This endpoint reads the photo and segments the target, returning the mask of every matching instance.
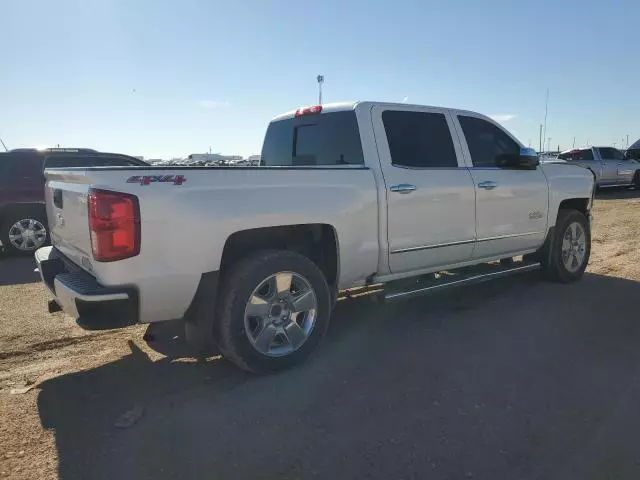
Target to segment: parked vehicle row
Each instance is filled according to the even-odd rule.
[[[372,102],[356,102],[307,107],[278,116],[268,125],[259,168],[204,168],[92,167],[81,169],[46,169],[46,203],[53,245],[35,252],[42,279],[56,298],[50,309],[61,308],[88,328],[112,328],[135,323],[184,319],[187,337],[196,347],[215,339],[224,355],[246,370],[257,372],[278,370],[301,362],[316,348],[327,328],[335,301],[356,291],[380,292],[390,300],[539,268],[556,281],[569,282],[581,278],[590,256],[590,214],[594,190],[593,174],[569,164],[540,164],[537,155],[490,118],[477,113],[455,109]]]
[[[13,253],[31,253],[48,242],[49,237],[44,200],[44,188],[45,180],[43,172],[45,168],[96,166],[148,166],[145,162],[126,155],[102,153],[90,149],[54,148],[45,150],[31,149],[18,149],[0,153],[0,242],[3,247]]]
[[[588,169],[594,174],[596,181],[597,187],[607,187],[640,186],[640,163],[625,155],[618,149],[610,147],[592,147],[569,150],[561,153],[558,158],[583,167]]]

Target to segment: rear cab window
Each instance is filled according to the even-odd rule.
[[[275,121],[270,124],[266,133],[261,156],[261,166],[335,166],[364,165],[364,161],[360,136],[355,112],[351,110],[307,115]]]
[[[84,167],[111,166],[139,166],[139,163],[126,157],[111,156],[74,155],[51,155],[45,159],[45,168],[61,168]]]

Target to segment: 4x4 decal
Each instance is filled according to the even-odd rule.
[[[181,185],[186,182],[186,178],[182,175],[146,175],[142,176],[132,176],[127,179],[127,183],[137,183],[141,185],[148,185],[152,183],[171,183],[175,185]]]

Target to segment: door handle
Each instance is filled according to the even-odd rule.
[[[392,185],[390,186],[390,190],[397,193],[406,194],[410,193],[416,190],[418,188],[414,185],[410,184],[406,184],[402,183],[404,184],[398,184]]]
[[[498,185],[496,182],[492,181],[484,181],[477,184],[478,187],[481,188],[488,190],[491,190],[497,187]]]

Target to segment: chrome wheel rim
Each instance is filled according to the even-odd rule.
[[[45,226],[38,220],[26,218],[15,222],[10,228],[8,234],[9,241],[17,250],[26,251],[34,250],[42,246],[45,242],[47,234]]]
[[[562,260],[565,267],[569,272],[574,273],[578,271],[583,265],[586,255],[586,233],[582,225],[578,222],[572,222],[566,229],[562,239]]]
[[[266,278],[255,288],[250,296],[245,308],[244,321],[245,332],[252,346],[261,354],[272,357],[278,357],[288,355],[299,349],[308,339],[314,327],[317,316],[317,297],[309,281],[301,275],[291,272],[280,272]]]

